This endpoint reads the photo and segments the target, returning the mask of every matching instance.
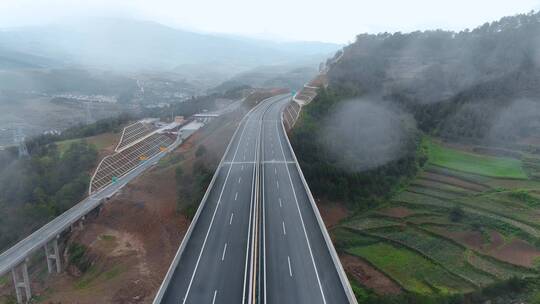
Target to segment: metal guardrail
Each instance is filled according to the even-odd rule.
[[[317,219],[321,232],[322,233],[331,256],[341,281],[343,287],[349,301],[348,303],[357,304],[357,301],[355,297],[347,277],[332,242],[314,199],[300,167],[298,161],[286,132],[283,119],[283,111],[281,114],[281,125],[290,150],[292,154],[295,164],[300,176],[301,180],[306,192],[307,192],[312,209]]]

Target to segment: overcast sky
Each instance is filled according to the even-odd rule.
[[[418,29],[441,29],[461,30],[467,28],[473,28],[485,22],[496,20],[503,16],[526,12],[540,9],[540,0],[373,0],[367,1],[357,0],[199,0],[0,0],[0,27],[9,27],[49,23],[67,18],[90,17],[118,17],[150,20],[176,27],[201,31],[265,36],[271,38],[302,40],[313,40],[344,43],[354,40],[356,34],[365,32],[374,33],[388,31],[399,31],[406,32]]]

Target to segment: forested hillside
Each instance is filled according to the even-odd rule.
[[[540,13],[513,16],[463,32],[435,31],[370,35],[364,34],[329,61],[328,87],[319,90],[317,97],[302,110],[299,120],[291,132],[292,143],[306,177],[323,211],[326,201],[342,203],[351,212],[330,230],[359,303],[540,303],[539,273],[540,247],[539,203],[540,161]]]
[[[329,86],[305,109],[292,135],[295,148],[299,152],[303,168],[318,195],[344,200],[352,206],[361,206],[360,200],[366,200],[366,195],[388,196],[402,182],[402,178],[414,175],[424,156],[419,146],[419,131],[448,140],[478,143],[508,147],[517,144],[525,146],[540,134],[540,69],[540,16],[537,12],[505,18],[493,23],[487,23],[471,31],[467,30],[458,33],[447,31],[434,31],[370,35],[366,34],[359,35],[354,43],[344,48],[341,58],[330,65],[328,74]]]
[[[526,137],[538,132],[540,113],[536,100],[540,95],[540,16],[537,12],[510,17],[506,17],[497,22],[487,23],[471,31],[467,30],[461,32],[435,31],[370,35],[364,34],[357,36],[357,41],[346,47],[342,58],[330,69],[329,76],[331,87],[356,95],[369,93],[381,95],[386,99],[402,105],[413,114],[422,130],[449,138],[499,141]],[[513,126],[508,129],[503,126]]]
[[[82,198],[87,189],[90,178],[89,175],[94,166],[97,159],[97,152],[94,146],[83,141],[71,144],[63,152],[54,144],[35,146],[30,157],[18,159],[15,149],[11,149],[0,151],[0,248],[1,251],[22,237],[36,229],[63,212],[68,209]]]

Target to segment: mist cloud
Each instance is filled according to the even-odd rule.
[[[400,1],[392,0],[370,1],[359,1],[337,0],[330,3],[315,2],[306,0],[288,1],[284,0],[264,1],[235,0],[225,1],[206,0],[192,1],[164,0],[94,0],[90,1],[76,0],[1,0],[0,5],[0,27],[6,27],[55,22],[62,18],[71,17],[77,19],[87,16],[96,17],[104,16],[134,18],[155,21],[169,25],[212,32],[222,32],[244,34],[263,34],[267,37],[277,37],[298,40],[310,40],[338,42],[342,43],[353,40],[356,34],[364,32],[368,33],[438,29],[458,30],[475,27],[485,22],[497,19],[503,16],[521,13],[540,8],[538,0],[481,0],[471,1],[459,0],[442,2],[422,0]]]
[[[325,121],[320,139],[325,150],[340,167],[348,171],[358,172],[381,166],[402,156],[408,145],[411,141],[416,127],[412,117],[387,104],[378,98],[362,98],[342,102],[328,117]]]
[[[519,139],[527,138],[533,136],[540,136],[540,102],[527,99],[519,99],[514,101],[508,106],[500,110],[499,114],[495,118],[487,138],[492,141],[509,141],[513,142]]]

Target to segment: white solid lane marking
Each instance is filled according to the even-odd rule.
[[[294,276],[292,274],[292,270],[291,265],[290,258],[288,255],[287,259],[288,257],[288,264],[290,277]]]
[[[236,192],[235,197],[234,201],[235,200],[236,201],[238,197],[238,192]]]
[[[215,290],[214,293],[213,297],[212,304],[214,304],[216,299],[217,294],[217,290]]]
[[[220,205],[222,196],[224,192],[232,167],[233,166],[229,166],[225,179],[224,183],[221,189],[216,206],[213,213],[208,230],[207,231],[203,242],[202,247],[196,262],[194,271],[193,272],[186,292],[182,303],[185,304],[189,296],[190,290],[194,279],[198,269],[198,267],[204,251],[208,237],[213,226],[213,223],[218,209]],[[240,145],[238,143],[235,150],[232,159],[233,163],[234,162]],[[240,136],[240,141],[246,129],[246,125],[245,123]]]
[[[281,208],[282,206],[282,201],[280,197],[279,199],[279,204]]]
[[[305,225],[303,219],[302,213],[301,213],[296,193],[289,168],[289,166],[285,165],[288,175],[290,184],[293,191],[293,196],[295,201],[302,226],[304,234],[314,269],[321,294],[322,298],[324,304],[326,304],[326,298],[323,290],[318,271],[314,258],[309,240],[307,234]],[[280,144],[281,152],[283,156],[283,160],[286,161],[285,153],[284,152],[283,145],[280,138],[278,138]],[[279,131],[277,121],[276,124],[276,131],[279,137]]]
[[[284,235],[286,235],[286,231],[284,222],[282,222],[283,232]]]
[[[229,225],[230,224],[231,226],[232,222],[234,216],[234,213],[231,213]]]
[[[225,243],[223,251],[221,260],[224,261],[225,256],[227,248],[227,243]]]

